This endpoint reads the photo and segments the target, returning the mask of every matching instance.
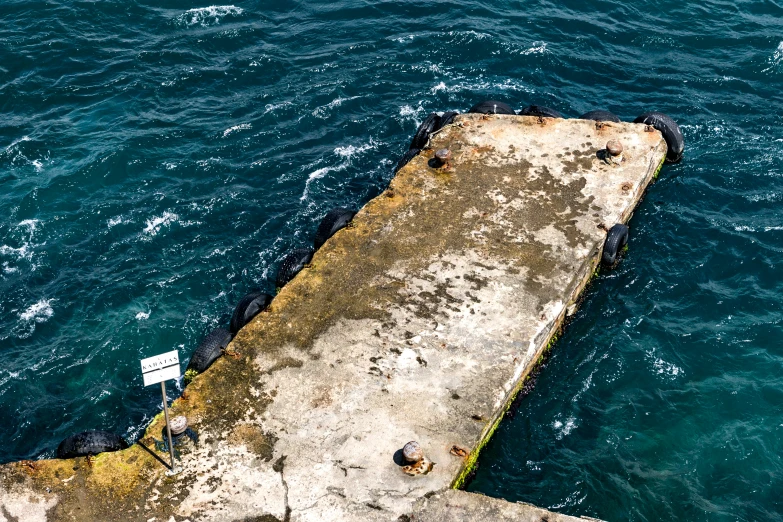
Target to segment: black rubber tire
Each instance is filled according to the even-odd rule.
[[[216,359],[222,355],[223,351],[229,344],[233,336],[229,331],[223,328],[217,328],[205,336],[192,355],[186,370],[194,370],[198,373],[202,373],[210,367]]]
[[[460,113],[451,111],[449,112],[445,112],[441,117],[440,124],[436,130],[439,130],[447,125],[451,124],[455,118]]]
[[[409,149],[400,159],[397,164],[394,171],[395,174],[411,161],[415,156],[419,154],[420,149]]]
[[[308,248],[300,248],[294,250],[285,257],[280,264],[276,279],[276,287],[281,288],[295,277],[312,259],[314,251]]]
[[[668,150],[666,160],[669,163],[676,163],[680,161],[682,157],[684,149],[684,138],[677,123],[671,118],[663,113],[655,112],[647,112],[635,119],[633,123],[643,123],[652,126],[661,132],[667,144]]]
[[[492,100],[486,100],[475,105],[467,112],[471,113],[488,114],[505,114],[514,115],[515,113],[511,106],[503,102]]]
[[[267,308],[274,298],[270,295],[262,292],[253,292],[246,295],[240,300],[235,309],[231,318],[229,327],[230,333],[234,335],[260,312]]]
[[[608,232],[604,245],[602,257],[602,263],[607,266],[612,266],[616,263],[618,255],[627,243],[629,234],[629,228],[623,224],[615,224]]]
[[[593,120],[603,122],[609,122],[620,123],[621,121],[619,117],[612,113],[608,111],[604,110],[592,110],[580,116],[579,119],[588,120]]]
[[[56,454],[57,458],[62,459],[66,459],[92,455],[96,455],[100,453],[118,451],[129,447],[128,443],[120,436],[110,432],[98,430],[92,430],[75,434],[66,438],[59,444]]]
[[[327,213],[320,223],[316,232],[314,240],[314,249],[319,250],[323,244],[338,231],[347,226],[356,214],[354,211],[343,208],[334,208]]]
[[[564,118],[564,116],[559,112],[553,109],[547,107],[535,105],[531,105],[519,111],[518,115],[529,116],[547,117],[558,118]]]
[[[428,115],[418,128],[410,144],[409,149],[420,149],[424,148],[429,140],[430,134],[439,128],[440,128],[440,124],[441,118],[438,114],[433,112]]]

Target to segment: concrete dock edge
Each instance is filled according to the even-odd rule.
[[[667,148],[660,133],[637,124],[467,113],[433,136],[423,151],[396,174],[388,189],[358,212],[352,226],[337,233],[315,255],[311,264],[281,290],[270,306],[237,334],[227,351],[206,373],[198,375],[171,407],[172,415],[185,415],[200,438],[180,445],[182,473],[171,477],[142,445],[92,458],[11,463],[0,467],[0,522],[6,520],[281,521],[402,521],[443,509],[453,512],[429,520],[455,520],[460,511],[500,520],[524,520],[517,504],[452,490],[463,485],[483,449],[529,375],[556,340],[566,316],[572,314],[598,266],[607,228],[627,221],[663,163]],[[417,440],[430,465],[410,470],[399,457],[404,443]],[[140,441],[154,453],[163,423],[159,414]],[[604,151],[608,140],[619,140],[625,149],[621,161],[608,161]],[[435,160],[435,150],[450,151],[447,165]],[[580,520],[551,513],[548,520]]]

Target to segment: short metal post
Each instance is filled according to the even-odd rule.
[[[166,423],[166,427],[168,439],[169,450],[171,461],[171,467],[170,474],[175,474],[179,472],[176,468],[172,438],[169,422],[169,416],[166,393],[165,386],[165,382],[161,381],[161,386],[164,409],[164,414]]]

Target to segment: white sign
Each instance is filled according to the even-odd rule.
[[[140,360],[144,382],[144,386],[159,383],[171,379],[177,379],[180,375],[180,369],[178,352],[177,350]]]

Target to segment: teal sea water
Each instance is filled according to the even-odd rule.
[[[601,273],[537,381],[487,447],[470,490],[609,520],[783,520],[783,347],[780,342],[783,287],[783,95],[783,4],[776,0],[677,2],[478,1],[324,2],[239,1],[227,6],[168,0],[78,1],[8,0],[0,3],[0,346],[0,460],[51,457],[60,439],[77,431],[106,428],[134,440],[161,405],[156,388],[142,388],[138,359],[176,348],[185,361],[207,331],[225,323],[236,301],[253,287],[270,291],[278,262],[289,249],[310,243],[319,218],[332,206],[360,206],[383,190],[419,122],[431,111],[464,110],[484,98],[500,99],[519,109],[531,103],[550,106],[572,117],[595,108],[608,108],[627,121],[648,110],[660,110],[678,119],[686,139],[685,160],[664,170],[631,221],[631,246],[619,269]]]

